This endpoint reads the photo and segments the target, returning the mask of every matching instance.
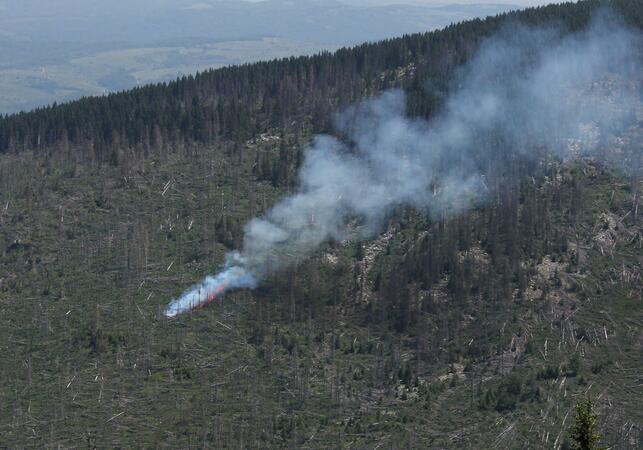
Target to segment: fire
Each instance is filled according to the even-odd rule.
[[[220,295],[222,295],[226,290],[226,286],[220,286],[214,291],[216,292],[211,293],[203,303],[201,303],[194,308],[197,309],[202,309],[206,307],[208,305],[218,300]]]
[[[251,288],[256,286],[256,281],[253,275],[244,268],[237,266],[227,266],[217,276],[208,276],[199,284],[195,286],[176,299],[171,301],[165,311],[166,317],[174,317],[180,314],[196,309],[200,309],[213,302],[218,300],[223,297],[228,290],[247,287]]]

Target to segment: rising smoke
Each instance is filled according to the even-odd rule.
[[[407,205],[441,216],[460,213],[485,199],[491,191],[484,180],[495,160],[514,157],[529,158],[554,157],[564,159],[597,152],[601,141],[630,126],[640,112],[642,45],[641,32],[627,28],[610,14],[601,12],[584,32],[562,36],[559,29],[510,25],[482,43],[477,53],[456,77],[456,86],[446,100],[441,113],[430,122],[406,117],[406,95],[400,90],[389,91],[350,108],[336,117],[336,129],[341,138],[326,135],[316,137],[308,150],[299,174],[299,192],[281,200],[261,218],[254,219],[246,225],[243,250],[229,254],[224,269],[215,277],[209,277],[168,306],[166,316],[173,316],[209,302],[229,289],[253,287],[270,273],[301,261],[326,240],[363,239],[380,232],[388,213],[396,206]]]

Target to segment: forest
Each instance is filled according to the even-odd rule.
[[[574,4],[566,3],[508,13],[453,25],[441,30],[343,49],[333,53],[325,52],[315,56],[291,58],[224,68],[184,77],[173,82],[146,86],[132,90],[43,108],[0,118],[0,152],[56,150],[58,154],[70,152],[67,158],[82,161],[119,163],[119,158],[130,159],[132,155],[148,155],[191,144],[210,144],[224,142],[242,143],[263,132],[277,129],[292,133],[303,127],[314,133],[328,130],[333,112],[363,97],[391,87],[402,87],[410,93],[409,113],[429,118],[440,103],[455,69],[472,56],[479,41],[496,32],[503,23],[518,21],[532,26],[556,22],[566,33],[580,29],[587,24],[593,11],[608,6],[621,13],[629,24],[640,28],[643,21],[637,0],[589,0]]]
[[[562,161],[533,146],[534,158],[511,157],[501,153],[487,169],[491,199],[459,214],[431,214],[402,204],[387,216],[384,232],[369,240],[330,240],[300,264],[274,272],[255,290],[237,290],[206,307],[170,320],[162,314],[169,300],[223,264],[226,253],[243,245],[244,225],[299,187],[298,173],[314,135],[332,132],[335,114],[355,102],[394,87],[406,92],[408,116],[429,119],[439,114],[449,93],[457,88],[458,70],[475,55],[482,41],[510,22],[538,26],[555,23],[563,36],[584,29],[598,9],[611,7],[635,30],[643,29],[643,6],[638,0],[584,0],[523,10],[452,25],[444,29],[321,54],[217,69],[164,83],[0,117],[0,447],[131,448],[572,448],[569,433],[577,401],[595,397],[604,447],[638,449],[642,438],[643,400],[641,393],[643,322],[641,273],[643,230],[640,214],[643,112],[633,112],[625,132],[600,142],[601,156]],[[626,155],[625,170],[605,163],[612,154]],[[480,136],[480,148],[499,146],[498,135]]]

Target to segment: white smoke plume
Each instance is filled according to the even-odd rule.
[[[570,148],[592,154],[599,150],[597,136],[607,138],[630,126],[640,112],[642,61],[641,32],[626,27],[610,14],[602,12],[584,32],[565,36],[556,28],[532,28],[515,24],[507,26],[494,36],[484,41],[471,61],[463,67],[456,78],[456,87],[445,101],[441,113],[430,122],[406,117],[406,95],[400,90],[389,91],[350,108],[337,116],[336,128],[341,138],[325,135],[316,137],[307,152],[299,174],[299,192],[281,200],[261,218],[254,219],[246,225],[243,250],[229,254],[224,270],[214,278],[210,277],[169,305],[166,314],[172,316],[203,304],[230,289],[252,287],[270,273],[296,263],[311,254],[323,241],[366,238],[378,232],[393,207],[407,205],[435,214],[456,214],[483,200],[490,192],[484,180],[496,161],[514,157],[529,158],[531,153],[564,159],[576,156]]]
[[[228,290],[234,288],[252,288],[256,287],[256,278],[241,265],[234,265],[228,262],[222,271],[214,277],[208,276],[198,285],[186,292],[179,298],[172,301],[166,308],[165,313],[166,317],[173,317],[196,308],[202,307],[213,301],[218,299]],[[237,252],[232,252],[229,256],[229,262],[232,257],[236,263],[240,262],[240,257]]]

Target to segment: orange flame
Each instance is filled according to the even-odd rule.
[[[223,292],[226,290],[226,286],[220,286],[209,296],[208,296],[207,300],[204,302],[195,307],[194,309],[202,309],[204,308],[211,303],[217,300],[219,295],[224,293]]]

